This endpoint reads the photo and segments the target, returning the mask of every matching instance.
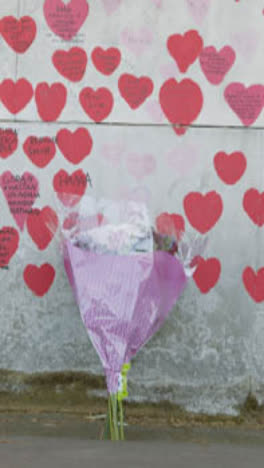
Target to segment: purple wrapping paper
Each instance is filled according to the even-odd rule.
[[[79,306],[82,319],[92,342],[101,360],[106,376],[109,393],[116,393],[118,389],[118,378],[123,364],[129,361],[148,340],[158,331],[185,287],[187,280],[182,264],[177,258],[163,251],[129,255],[98,254],[76,247],[69,241],[65,241],[64,248],[64,265],[77,302]]]

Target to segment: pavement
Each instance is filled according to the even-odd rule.
[[[58,438],[24,437],[19,438],[11,438],[5,443],[0,443],[0,468],[73,468],[77,467],[102,468],[143,468],[147,467],[156,468],[166,467],[197,468],[250,468],[263,468],[264,460],[264,447],[256,447],[221,444],[214,444],[206,446],[191,443],[143,442],[128,442],[118,443]]]
[[[58,414],[32,414],[0,413],[0,468],[73,468],[77,467],[102,468],[143,468],[147,467],[156,468],[193,468],[253,468],[264,467],[264,427],[258,430],[241,428],[211,427],[146,427],[130,425],[126,427],[127,442],[111,442],[98,440],[101,432],[103,422],[102,415],[92,419],[84,415]]]

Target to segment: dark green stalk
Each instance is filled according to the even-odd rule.
[[[119,412],[120,430],[120,438],[122,441],[125,440],[124,433],[124,419],[123,408],[123,404],[122,400],[118,400]]]
[[[108,404],[109,421],[110,431],[111,440],[115,440],[114,436],[113,421],[112,406],[111,395],[109,395]]]
[[[112,440],[114,440],[118,441],[119,439],[118,419],[117,404],[117,394],[111,394],[110,396],[111,400],[112,412],[112,428],[113,436]]]
[[[108,401],[108,409],[105,424],[103,434],[103,440],[109,440],[111,438],[110,429],[110,421],[109,404],[109,398]]]

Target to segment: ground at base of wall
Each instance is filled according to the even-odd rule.
[[[20,427],[27,427],[30,435],[36,426],[44,427],[44,431],[49,427],[69,427],[70,432],[71,423],[77,425],[76,432],[82,431],[82,425],[85,432],[88,426],[99,430],[103,424],[107,407],[106,399],[95,396],[95,392],[105,390],[105,383],[102,377],[91,376],[85,373],[60,372],[29,375],[20,373],[0,370],[0,422],[0,432],[6,420],[6,431]],[[164,402],[158,404],[125,402],[126,421],[133,438],[133,428],[141,433],[140,428],[144,428],[144,434],[148,430],[157,431],[159,437],[169,431],[168,437],[174,437],[174,433],[182,429],[187,431],[202,428],[209,428],[217,430],[222,429],[250,430],[263,432],[263,443],[264,441],[264,406],[260,406],[253,395],[248,395],[247,399],[239,409],[239,416],[195,414],[187,412],[179,406]],[[47,422],[51,418],[52,422]]]
[[[104,424],[104,420],[94,419],[86,415],[74,414],[50,413],[13,413],[0,413],[0,449],[2,444],[10,443],[17,438],[52,438],[55,440],[63,439],[82,440],[101,440]],[[245,446],[255,446],[264,447],[264,430],[241,427],[210,427],[205,425],[195,426],[187,426],[175,427],[162,425],[160,426],[151,424],[146,426],[131,424],[127,424],[125,428],[125,438],[129,441],[151,441],[175,443],[191,443],[203,445],[220,444],[227,444]]]

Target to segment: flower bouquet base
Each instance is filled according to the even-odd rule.
[[[73,212],[60,213],[64,266],[85,326],[93,345],[99,356],[105,372],[108,392],[108,411],[103,438],[115,441],[124,440],[124,423],[123,400],[127,397],[126,378],[130,365],[128,364],[137,353],[161,327],[183,291],[194,269],[192,261],[200,252],[200,244],[190,244],[182,241],[178,235],[161,235],[154,230],[146,206],[136,202],[96,200],[88,196],[83,198],[80,207]]]

